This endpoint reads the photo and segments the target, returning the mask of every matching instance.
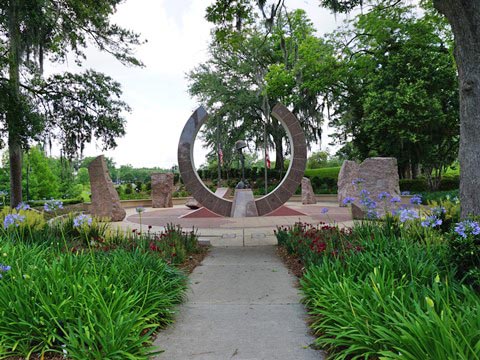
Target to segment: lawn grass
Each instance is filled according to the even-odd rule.
[[[340,171],[340,167],[330,167],[328,168],[308,169],[305,170],[305,176],[310,177],[308,178],[313,177],[315,176],[323,178],[333,178],[337,179]]]

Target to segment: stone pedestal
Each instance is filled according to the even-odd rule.
[[[302,180],[301,184],[302,204],[306,205],[307,204],[316,204],[316,199],[311,183],[310,179],[303,177]]]
[[[91,209],[90,209],[92,216],[106,218],[110,219],[110,221],[121,221],[125,218],[126,214],[125,210],[122,208],[118,194],[114,187],[109,175],[108,170],[104,156],[102,154],[92,161],[88,167],[91,189]]]
[[[399,179],[397,161],[395,158],[387,158],[378,157],[366,159],[363,163],[359,164],[352,161],[344,161],[338,177],[338,199],[340,206],[344,206],[342,201],[347,197],[354,197],[358,202],[360,189],[365,189],[370,193],[369,197],[374,201],[379,202],[378,195],[383,192],[387,192],[392,196],[400,196]],[[355,179],[361,179],[364,181],[356,187],[352,184]]]
[[[242,217],[258,217],[258,212],[252,190],[250,189],[236,189],[235,192],[232,207],[231,217],[237,218]]]
[[[174,174],[170,173],[151,173],[151,183],[152,205],[153,208],[164,208],[173,207],[172,194],[174,190]]]

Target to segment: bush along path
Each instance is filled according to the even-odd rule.
[[[196,267],[191,276],[191,288],[188,294],[188,301],[180,307],[179,314],[173,326],[160,333],[155,344],[166,350],[155,359],[182,360],[187,359],[200,360],[251,359],[274,359],[316,360],[323,359],[323,353],[312,349],[309,345],[315,340],[308,333],[305,310],[299,302],[298,289],[294,288],[296,278],[290,275],[276,254],[274,246],[260,246],[256,247],[231,247],[227,248],[213,247],[201,266]]]
[[[108,225],[86,215],[71,215],[54,221],[46,222],[43,214],[29,209],[25,206],[15,210],[5,210],[1,213],[0,248],[0,358],[63,358],[83,360],[96,359],[149,359],[161,350],[152,346],[154,334],[172,322],[176,306],[183,300],[187,285],[187,275],[176,267],[199,251],[197,237],[192,233],[184,233],[179,227],[170,227],[160,234],[115,231],[110,229]]]
[[[401,209],[381,220],[375,220],[359,223],[351,229],[343,229],[325,224],[316,226],[300,223],[277,230],[277,238],[288,260],[298,270],[298,261],[307,269],[300,281],[306,304],[312,317],[311,327],[317,336],[316,344],[329,352],[329,359],[442,359],[474,360],[480,358],[480,227],[478,221],[451,222],[452,214],[445,208],[436,207],[421,213],[411,209]]]

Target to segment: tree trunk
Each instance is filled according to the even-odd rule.
[[[460,110],[460,147],[459,151],[460,171],[460,185],[461,217],[464,218],[470,215],[480,215],[480,91],[480,2],[476,0],[434,0],[435,7],[446,16],[451,25],[455,39],[455,57],[457,65],[459,78]]]
[[[20,46],[21,48],[18,7],[18,1],[11,0],[9,7],[9,53],[8,57],[9,75],[9,102],[6,115],[6,120],[8,128],[8,138],[10,169],[10,205],[13,207],[17,206],[22,200],[22,148],[18,130],[21,126],[22,116],[20,97],[20,84],[19,73],[21,57],[20,52]]]
[[[283,172],[284,168],[284,164],[283,145],[283,138],[280,136],[275,136],[274,139],[276,155],[275,164],[275,170],[278,170]]]

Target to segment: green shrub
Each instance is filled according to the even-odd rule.
[[[457,190],[459,189],[459,185],[460,179],[459,181],[459,176],[444,176],[441,180],[438,191],[446,191]]]
[[[17,210],[6,207],[1,210],[0,215],[0,234],[9,234],[9,236],[28,236],[28,233],[34,231],[42,230],[46,223],[44,218],[43,213],[31,210]],[[6,227],[5,218],[10,215],[19,216],[19,221],[16,221],[13,225]]]
[[[454,201],[459,198],[459,190],[457,189],[455,190],[444,191],[428,192],[422,192],[418,193],[422,196],[422,203],[425,204],[438,203],[447,200]]]
[[[331,194],[337,192],[337,184],[340,167],[333,167],[329,168],[309,169],[305,169],[305,176],[311,180],[313,191],[318,194]]]
[[[399,181],[400,189],[401,191],[420,192],[425,192],[428,190],[428,186],[424,178],[418,178],[416,179],[400,179]]]
[[[399,179],[400,191],[421,192],[426,192],[430,190],[426,179],[422,177],[423,178],[411,179]],[[457,190],[459,187],[459,176],[444,176],[441,180],[439,186],[438,191],[446,191]]]
[[[186,277],[169,267],[158,257],[137,251],[129,252],[118,250],[107,253],[92,253],[88,252],[68,253],[55,252],[43,246],[31,246],[1,241],[2,263],[10,265],[12,270],[4,272],[0,284],[0,357],[15,356],[29,357],[32,353],[65,352],[70,359],[146,359],[154,353],[152,348],[144,344],[151,344],[151,334],[158,327],[172,322],[173,308],[182,298],[186,283]]]
[[[78,198],[64,199],[60,199],[64,206],[67,205],[72,205],[76,204],[83,203],[83,198],[79,197]],[[28,205],[29,204],[33,207],[37,208],[38,207],[43,207],[45,203],[51,202],[53,200],[51,199],[49,200],[32,200],[28,201]]]

